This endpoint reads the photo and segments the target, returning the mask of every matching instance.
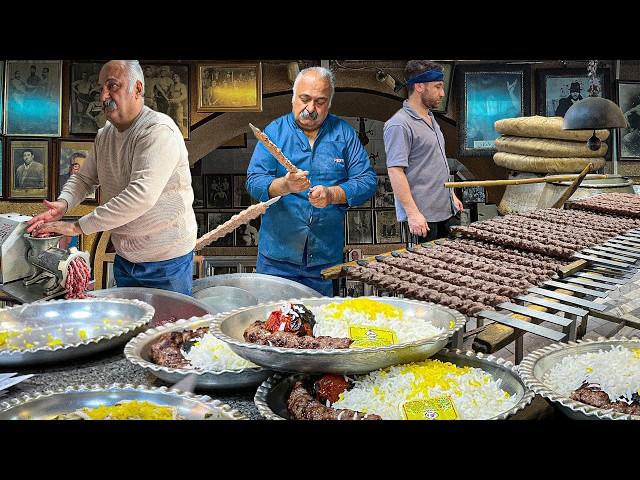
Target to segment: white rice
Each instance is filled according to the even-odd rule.
[[[435,360],[428,360],[421,362],[395,366],[380,370],[358,377],[353,388],[341,394],[340,399],[331,406],[335,408],[346,408],[366,413],[379,415],[386,420],[396,420],[403,419],[402,404],[408,401],[421,400],[444,395],[450,396],[455,406],[459,419],[488,419],[508,410],[516,405],[517,400],[501,389],[501,379],[497,379],[478,368],[460,368],[450,363],[446,363]]]
[[[374,318],[372,310],[365,312],[360,309],[344,308],[339,312],[335,309],[342,304],[337,302],[320,307],[314,307],[312,310],[315,316],[316,323],[313,329],[314,336],[328,336],[336,338],[349,338],[349,325],[360,325],[388,329],[395,332],[398,344],[433,337],[446,332],[444,328],[434,326],[431,321],[409,315],[401,311],[395,316],[382,313],[376,313]],[[348,302],[344,301],[343,306]],[[354,302],[359,301],[355,298]]]
[[[617,345],[608,350],[604,350],[565,357],[548,372],[544,379],[545,383],[553,390],[563,396],[568,396],[585,383],[591,387],[597,387],[606,393],[612,402],[621,401],[631,403],[633,393],[640,393],[640,349],[631,350],[621,345]]]
[[[189,361],[193,367],[209,371],[232,370],[239,370],[245,368],[257,367],[258,366],[234,353],[226,343],[218,339],[210,333],[207,332],[193,345],[189,352],[181,351],[182,355]]]

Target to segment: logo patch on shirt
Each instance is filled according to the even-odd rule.
[[[336,158],[335,160],[334,158],[334,162],[337,164],[344,164],[344,159],[340,158]]]

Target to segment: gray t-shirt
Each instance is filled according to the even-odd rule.
[[[402,109],[398,110],[384,125],[384,139],[387,167],[404,167],[412,196],[419,210],[426,218],[428,222],[437,222],[446,220],[453,216],[456,211],[449,190],[442,185],[448,180],[449,170],[444,147],[444,138],[439,126],[431,112],[429,113],[432,123],[431,127],[405,100]],[[397,221],[407,221],[407,215],[397,196],[395,202]]]

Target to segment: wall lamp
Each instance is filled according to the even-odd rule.
[[[379,69],[376,72],[376,78],[379,82],[383,82],[386,84],[396,93],[407,86],[402,81],[392,74],[385,72]]]

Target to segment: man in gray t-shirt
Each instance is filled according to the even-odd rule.
[[[455,195],[453,191],[445,188],[444,183],[448,180],[449,168],[445,153],[444,137],[430,109],[437,108],[444,95],[444,85],[441,65],[422,60],[412,60],[407,63],[405,70],[409,99],[404,101],[402,109],[395,113],[384,125],[384,138],[387,168],[395,196],[396,215],[407,235],[412,234],[416,236],[411,243],[420,243],[447,236],[449,231],[449,221],[456,211],[463,209],[463,204]]]

